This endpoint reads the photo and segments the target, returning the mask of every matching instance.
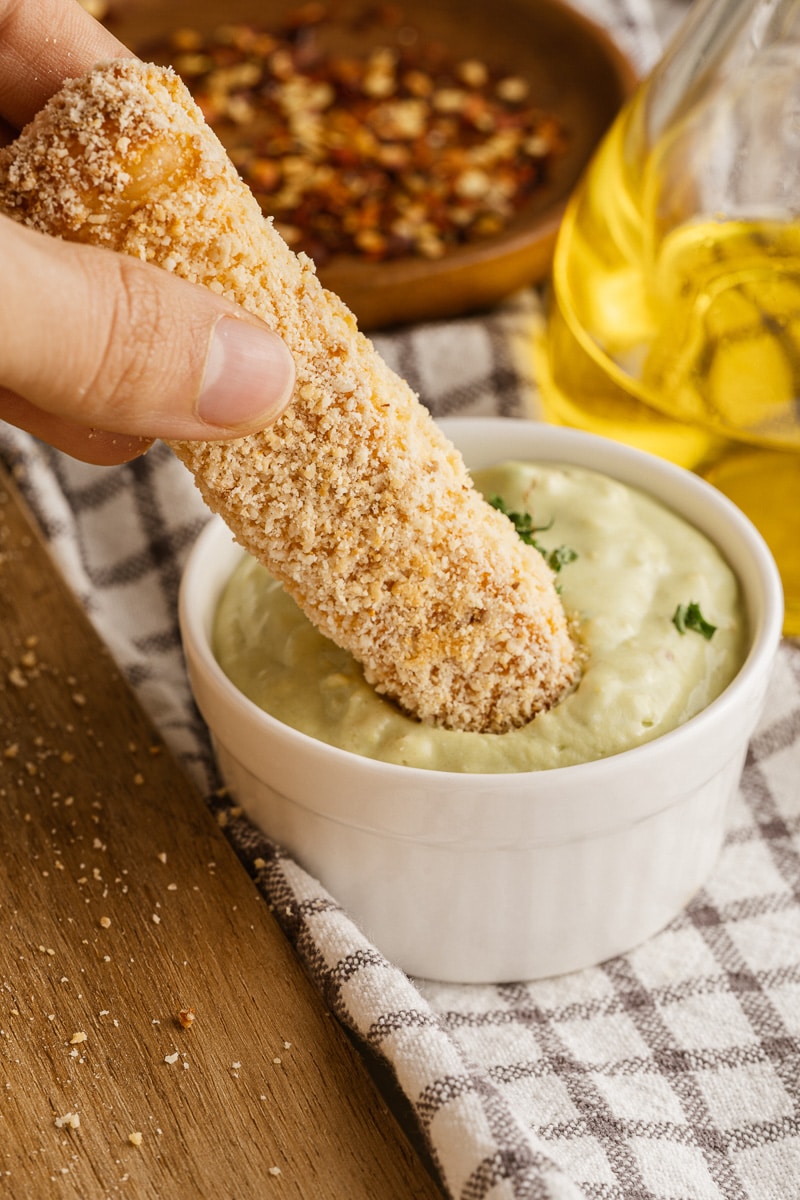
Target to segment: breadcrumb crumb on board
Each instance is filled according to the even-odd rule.
[[[370,683],[418,719],[450,728],[500,733],[520,725],[555,702],[575,682],[576,656],[551,572],[536,549],[522,543],[507,518],[489,506],[472,486],[464,464],[410,388],[384,363],[341,301],[321,287],[310,260],[289,250],[241,179],[176,73],[132,60],[115,60],[64,86],[13,144],[0,152],[0,211],[46,233],[103,246],[163,267],[246,307],[282,335],[295,357],[298,379],[292,404],[275,425],[246,438],[223,442],[173,442],[211,509],[221,514],[239,542],[274,574],[323,633],[355,655]]]

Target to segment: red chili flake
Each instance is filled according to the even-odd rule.
[[[163,43],[144,48],[150,58],[176,67],[263,208],[295,251],[305,251],[321,266],[340,254],[380,261],[409,256],[436,258],[453,247],[497,234],[549,179],[553,160],[563,152],[568,134],[555,116],[536,107],[528,80],[473,58],[457,59],[444,46],[423,39],[394,4],[363,8],[344,32],[378,32],[382,42],[358,54],[329,50],[327,36],[335,23],[323,4],[313,0],[292,11],[279,28],[267,29],[245,24],[220,25],[209,36],[188,28],[176,29]]]

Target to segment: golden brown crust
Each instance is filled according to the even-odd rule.
[[[277,576],[319,628],[361,661],[369,681],[420,719],[452,728],[501,732],[521,724],[557,700],[575,679],[575,655],[550,571],[538,551],[521,543],[508,519],[491,508],[474,489],[460,458],[409,388],[383,362],[341,301],[320,286],[310,260],[291,253],[241,181],[179,78],[169,70],[118,59],[65,86],[12,146],[0,152],[0,210],[44,232],[111,248],[157,264],[245,306],[279,332],[296,356],[297,386],[292,406],[271,429],[231,442],[181,442],[172,447],[193,473],[207,504],[224,518],[239,541]]]

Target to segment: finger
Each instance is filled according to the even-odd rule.
[[[100,249],[62,242],[0,217],[0,257],[4,264],[4,284],[0,292],[0,384],[44,411],[81,426],[146,438],[205,439],[241,436],[272,423],[288,404],[294,387],[294,362],[284,342],[263,323],[224,299],[133,258]]]
[[[21,128],[58,89],[65,79],[82,74],[99,60],[131,55],[129,50],[73,0],[0,0],[0,116],[17,129]]]
[[[152,445],[152,440],[85,428],[43,411],[8,390],[0,388],[0,419],[29,433],[75,458],[96,465],[117,465],[142,455]]]

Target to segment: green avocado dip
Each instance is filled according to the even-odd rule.
[[[367,757],[403,765],[458,772],[503,773],[548,769],[607,757],[664,734],[705,708],[735,676],[746,653],[747,630],[736,578],[716,548],[699,531],[646,495],[598,473],[570,466],[513,462],[473,473],[476,486],[509,514],[524,514],[539,549],[560,568],[556,577],[567,614],[573,618],[584,661],[579,685],[556,706],[521,728],[501,735],[453,731],[418,723],[371,689],[353,657],[320,634],[267,571],[247,555],[236,568],[218,605],[213,636],[214,651],[225,673],[246,696],[277,719],[317,739]],[[688,611],[715,628],[710,635],[683,619]]]

